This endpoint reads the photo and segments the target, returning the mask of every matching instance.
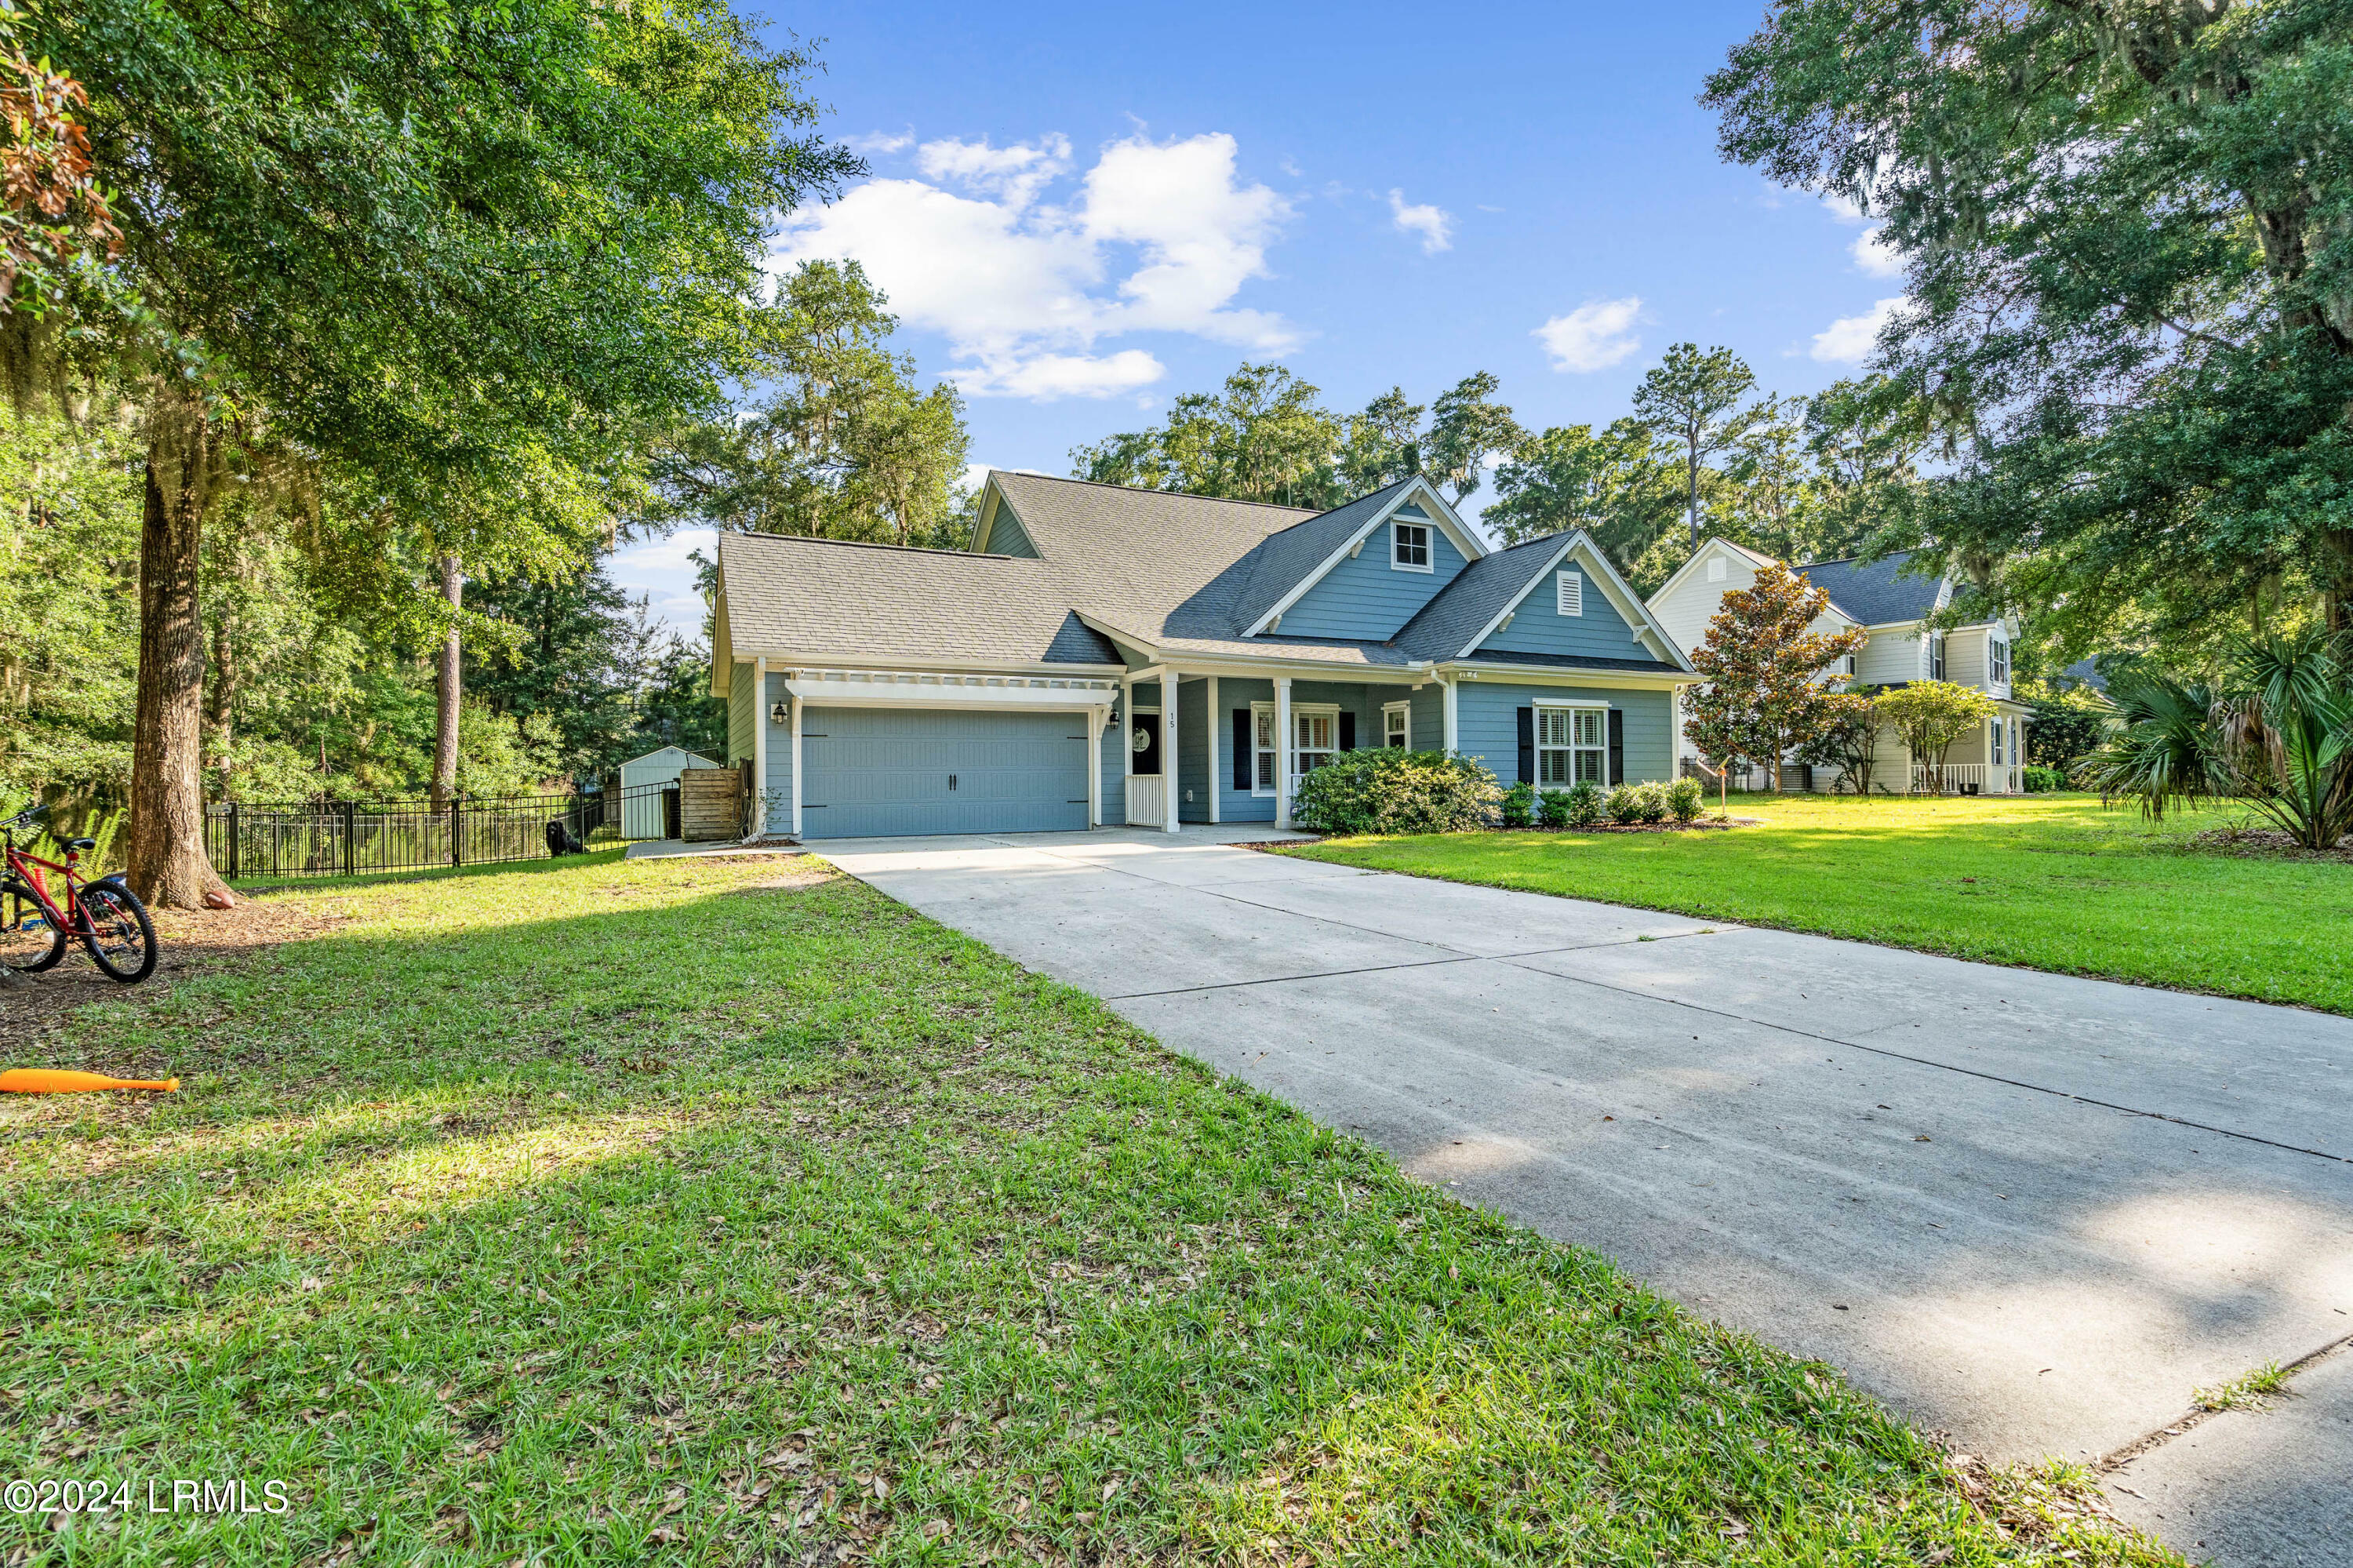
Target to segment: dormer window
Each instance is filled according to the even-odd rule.
[[[1431,572],[1430,524],[1392,520],[1392,567],[1397,570]]]

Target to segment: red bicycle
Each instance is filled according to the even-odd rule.
[[[99,968],[112,980],[126,984],[141,981],[153,971],[157,957],[155,934],[147,911],[119,873],[85,882],[78,867],[80,855],[95,846],[92,838],[67,841],[63,863],[43,860],[17,848],[16,833],[30,832],[47,808],[29,805],[0,826],[0,854],[5,854],[5,871],[0,871],[0,967],[30,973],[53,968],[65,955],[69,938],[79,938]],[[44,871],[59,874],[63,887],[63,906],[50,894]]]

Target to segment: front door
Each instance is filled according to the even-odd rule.
[[[1132,771],[1134,775],[1157,777],[1161,774],[1161,715],[1156,710],[1133,714],[1130,725],[1129,742],[1133,755]]]

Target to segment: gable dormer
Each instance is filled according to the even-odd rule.
[[[1682,652],[1582,531],[1562,537],[1471,644],[1464,657],[1474,659],[1486,655],[1536,655],[1567,660],[1653,660],[1682,666]]]
[[[976,554],[993,554],[1029,558],[1040,558],[1040,553],[997,485],[993,472],[983,496],[970,549]]]
[[[1426,480],[1417,477],[1298,525],[1303,531],[1335,523],[1326,553],[1312,562],[1247,630],[1245,635],[1273,633],[1283,637],[1381,641],[1390,638],[1485,551]]]

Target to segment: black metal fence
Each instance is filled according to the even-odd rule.
[[[348,875],[548,857],[550,823],[556,823],[585,844],[603,824],[605,800],[596,793],[463,800],[438,808],[427,801],[322,801],[289,805],[217,804],[206,808],[206,849],[216,869],[229,878]]]

